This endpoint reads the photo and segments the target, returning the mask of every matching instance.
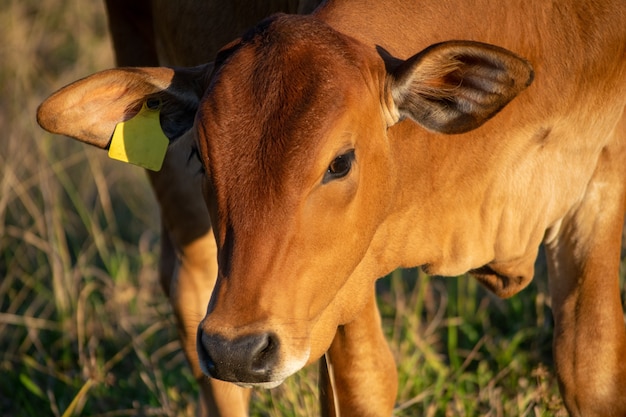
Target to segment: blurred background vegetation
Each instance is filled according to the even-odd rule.
[[[158,245],[158,209],[142,169],[106,159],[105,152],[42,131],[35,123],[36,106],[53,91],[81,77],[114,65],[103,6],[99,1],[60,0],[3,0],[0,10],[0,130],[5,132],[0,147],[0,416],[133,416],[193,416],[197,392],[177,341],[174,317],[157,281]],[[389,340],[397,359],[400,382],[396,416],[565,416],[553,374],[551,351],[552,326],[544,267],[540,259],[533,285],[508,301],[495,298],[466,276],[458,279],[431,278],[416,270],[398,271],[379,281],[380,305]],[[318,416],[315,365],[297,374],[276,390],[254,392],[251,412],[255,416]],[[624,265],[620,276],[624,290]]]

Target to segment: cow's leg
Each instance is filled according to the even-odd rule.
[[[177,319],[181,344],[194,376],[198,381],[201,388],[200,408],[197,413],[204,416],[239,417],[248,415],[249,390],[224,382],[210,379],[203,374],[200,368],[196,348],[196,335],[199,322],[204,317],[217,277],[217,250],[207,208],[201,192],[202,174],[199,160],[191,155],[191,146],[184,146],[183,141],[188,141],[193,138],[188,135],[178,139],[180,146],[170,148],[160,172],[147,172],[160,205],[163,223],[162,248],[160,271],[162,285],[168,296]]]
[[[605,416],[626,416],[626,334],[618,280],[622,231],[625,205],[624,180],[624,153],[605,150],[601,156],[594,178],[590,183],[584,199],[576,211],[565,219],[548,234],[546,245],[549,263],[550,285],[555,322],[554,351],[557,372],[561,390],[565,403],[572,416],[580,417]]]
[[[248,415],[249,391],[232,384],[206,377],[200,369],[196,348],[196,336],[198,323],[204,315],[214,286],[217,268],[216,263],[216,249],[213,236],[210,232],[185,247],[178,262],[173,245],[166,230],[163,230],[160,272],[161,284],[169,298],[177,319],[180,341],[193,375],[200,385],[200,396],[197,416],[243,417]]]
[[[248,416],[249,390],[241,388],[229,383],[209,378],[203,374],[200,368],[196,348],[196,337],[198,324],[205,314],[214,285],[217,272],[216,258],[216,247],[213,235],[209,232],[186,246],[182,251],[180,269],[176,279],[172,284],[169,295],[170,300],[178,320],[180,340],[194,376],[198,382],[201,389],[201,397],[199,415],[230,417]]]
[[[397,393],[397,371],[394,359],[383,333],[374,289],[367,305],[355,321],[339,327],[326,358],[320,362],[320,402],[323,416],[344,417],[382,416],[389,417],[392,413]]]

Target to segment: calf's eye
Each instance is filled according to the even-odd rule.
[[[333,180],[345,177],[350,171],[354,160],[354,149],[349,151],[334,158],[334,160],[330,163],[326,172],[324,176],[323,183],[326,183]]]

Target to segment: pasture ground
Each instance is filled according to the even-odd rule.
[[[35,108],[49,93],[76,79],[113,65],[102,4],[95,1],[63,0],[4,0],[0,13],[0,130],[4,133],[0,146],[0,416],[192,416],[197,392],[178,345],[174,319],[157,281],[158,209],[142,169],[108,160],[104,152],[40,131],[35,122]],[[469,278],[448,279],[428,277],[416,270],[398,271],[379,281],[380,305],[389,340],[398,362],[400,385],[395,416],[564,416],[551,361],[552,326],[544,267],[539,260],[536,278],[529,288],[510,300],[498,300]],[[317,416],[316,365],[297,374],[276,390],[253,392],[252,416]],[[621,288],[626,288],[622,261]]]

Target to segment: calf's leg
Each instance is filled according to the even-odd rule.
[[[200,165],[200,161],[190,155],[191,148],[186,142],[193,138],[188,135],[179,139],[177,146],[170,147],[160,172],[148,172],[151,183],[160,205],[163,224],[161,264],[161,283],[168,296],[177,319],[181,344],[192,371],[201,388],[200,406],[198,416],[241,417],[248,416],[249,390],[221,381],[208,378],[201,371],[196,349],[196,337],[198,324],[205,314],[217,278],[217,249],[201,187],[203,175]]]
[[[549,264],[550,286],[555,321],[554,350],[556,369],[564,401],[571,415],[575,417],[626,417],[626,335],[623,309],[620,298],[618,276],[625,205],[625,152],[617,147],[613,149],[607,148],[601,154],[597,169],[580,206],[549,233],[546,245]]]
[[[372,288],[371,296],[365,308],[353,322],[339,327],[326,356],[320,361],[320,401],[323,417],[389,417],[392,413],[397,393],[397,371],[394,359],[383,333],[374,288]]]
[[[198,324],[204,315],[214,286],[217,271],[215,242],[211,232],[206,235],[197,239],[183,249],[178,274],[170,288],[169,297],[177,318],[179,326],[179,337],[193,374],[198,382],[201,389],[200,409],[198,415],[227,417],[239,417],[248,416],[249,390],[241,388],[229,383],[209,378],[203,374],[200,368],[196,348],[196,337]]]

